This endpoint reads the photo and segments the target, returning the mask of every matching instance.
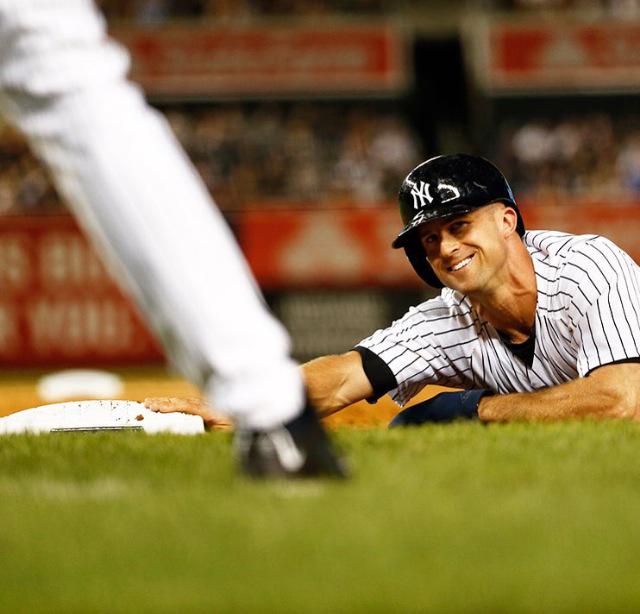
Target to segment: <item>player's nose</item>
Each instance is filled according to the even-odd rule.
[[[459,249],[460,245],[459,241],[455,237],[450,234],[445,232],[446,233],[442,233],[439,244],[440,252],[441,256],[444,258],[448,257],[454,254]]]

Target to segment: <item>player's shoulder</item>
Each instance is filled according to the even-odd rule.
[[[420,304],[413,308],[413,314],[432,324],[439,322],[446,326],[448,321],[452,319],[460,320],[471,316],[472,308],[466,295],[446,287],[441,290],[439,295]]]
[[[610,240],[605,237],[594,234],[582,234],[578,235],[560,231],[538,230],[526,231],[523,241],[533,259],[552,261],[559,264],[581,260],[590,261],[595,253],[609,253],[613,252],[622,253],[621,249]]]
[[[404,316],[394,324],[402,327],[408,322],[415,325],[416,320],[420,320],[431,323],[441,321],[450,318],[458,318],[463,317],[470,312],[470,307],[466,295],[460,293],[448,288],[443,288],[441,292],[436,296],[428,299],[423,302],[409,308]]]
[[[585,246],[594,241],[607,240],[600,236],[593,234],[584,234],[578,235],[560,231],[550,230],[530,230],[525,232],[523,240],[532,257],[543,258],[565,258],[570,254],[577,251],[581,251]]]
[[[579,235],[558,231],[540,230],[526,231],[523,239],[527,248],[533,259],[554,269],[555,275],[558,279],[568,279],[574,281],[585,275],[590,275],[596,269],[600,271],[602,262],[607,262],[607,269],[615,269],[616,262],[630,259],[628,255],[614,243],[605,237],[594,234],[583,234]]]

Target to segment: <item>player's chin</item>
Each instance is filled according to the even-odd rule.
[[[468,292],[473,284],[473,276],[466,274],[468,273],[461,274],[460,272],[452,273],[447,271],[443,273],[438,274],[438,277],[443,284],[448,288],[462,292]]]

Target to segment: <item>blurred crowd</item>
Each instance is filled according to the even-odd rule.
[[[507,122],[502,125],[497,150],[493,153],[518,194],[556,200],[559,204],[573,197],[632,199],[640,199],[640,115],[616,117],[604,114],[596,114],[551,120],[542,119],[519,122]]]
[[[0,124],[0,214],[7,213],[44,213],[59,208],[59,200],[45,172],[39,163],[30,152],[25,141],[20,134],[5,124]]]
[[[167,118],[221,209],[228,210],[265,206],[382,206],[393,200],[404,176],[421,156],[419,146],[406,121],[398,112],[386,111],[364,103],[289,104],[268,103],[251,105],[185,106],[165,110]],[[0,133],[0,213],[46,212],[60,205],[45,172],[30,154],[22,138],[6,126]]]
[[[635,17],[640,15],[640,0],[102,0],[99,4],[109,19],[124,20],[139,24],[160,23],[177,18],[210,18],[218,20],[239,20],[275,16],[296,17],[314,15],[356,14],[371,15],[404,12],[424,12],[448,4],[455,7],[477,8],[483,10],[514,10],[581,13],[588,15],[609,15],[617,17]]]
[[[498,3],[501,8],[507,8],[556,12],[560,11],[583,14],[589,16],[609,16],[621,18],[634,18],[640,16],[640,0],[509,0],[503,3]]]
[[[182,106],[165,109],[165,115],[221,209],[230,211],[261,207],[380,207],[394,201],[402,178],[426,154],[402,113],[364,103],[273,103]],[[613,116],[604,113],[552,119],[512,120],[502,123],[494,147],[483,151],[501,167],[518,195],[560,204],[575,198],[640,200],[640,115]],[[22,137],[6,126],[0,126],[0,213],[46,213],[62,206],[44,170],[30,153]]]
[[[213,18],[217,20],[252,18],[258,17],[318,15],[342,13],[371,14],[386,12],[394,8],[393,0],[102,0],[99,4],[109,20],[126,20],[136,23],[158,23],[177,18]]]
[[[379,207],[393,202],[404,175],[426,155],[402,113],[362,103],[255,103],[251,105],[185,106],[165,109],[166,117],[222,210],[230,211],[261,207]],[[499,164],[518,195],[560,204],[575,198],[640,200],[640,115],[612,116],[603,113],[553,119],[513,120],[502,123],[495,146],[483,152]],[[30,153],[22,137],[6,126],[0,126],[0,213],[46,213],[62,206],[44,170]]]
[[[266,201],[312,205],[343,203],[370,206],[393,200],[402,179],[419,155],[419,149],[406,121],[399,114],[377,110],[363,103],[349,104],[274,104],[234,105],[198,111],[179,109],[166,112],[168,119],[222,209],[241,208]]]

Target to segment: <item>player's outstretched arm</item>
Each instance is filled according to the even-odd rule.
[[[321,416],[327,416],[340,410],[352,404],[370,397],[373,393],[373,388],[364,371],[360,354],[354,350],[344,354],[324,356],[301,365],[309,397],[311,402]]]
[[[373,393],[372,387],[363,369],[360,354],[354,350],[344,354],[319,357],[301,366],[310,402],[322,417],[327,416],[344,408],[351,404],[370,397]],[[144,404],[147,408],[162,413],[180,412],[202,416],[209,429],[216,429],[227,426],[227,420],[212,408],[204,399],[193,397],[151,397],[144,400]]]
[[[534,392],[484,397],[480,402],[478,410],[480,419],[487,422],[503,421],[553,421],[576,418],[623,419],[640,420],[640,363],[625,363],[603,366],[594,371],[587,377]]]

